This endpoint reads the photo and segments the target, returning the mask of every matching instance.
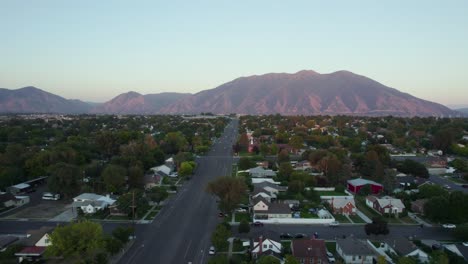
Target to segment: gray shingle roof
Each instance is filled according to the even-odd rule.
[[[375,255],[375,254],[366,243],[362,241],[355,238],[347,238],[345,239],[337,239],[336,244],[340,247],[344,254],[349,255]]]

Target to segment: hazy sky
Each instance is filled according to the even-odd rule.
[[[0,0],[0,87],[13,89],[32,85],[67,98],[74,98],[92,101],[106,101],[119,94],[130,90],[145,94],[171,91],[192,93],[212,88],[238,77],[271,72],[295,72],[308,68],[323,73],[347,70],[369,77],[389,86],[422,98],[445,104],[468,104],[468,1],[394,1],[271,1],[115,1],[94,0],[64,1],[36,1]]]

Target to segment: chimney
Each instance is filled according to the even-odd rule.
[[[260,236],[259,239],[259,245],[258,243],[259,247],[259,251],[258,255],[261,255],[262,254],[263,240],[263,236]]]

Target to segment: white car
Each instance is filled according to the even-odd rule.
[[[327,251],[328,262],[330,263],[334,263],[335,262],[335,258],[333,254],[332,253]]]
[[[340,225],[341,224],[337,221],[334,221],[328,224],[330,225],[328,226],[332,227],[336,227]]]
[[[462,245],[468,247],[468,242],[463,242]]]
[[[247,212],[247,210],[243,208],[239,208],[235,210],[236,212],[240,213]]]
[[[452,229],[456,228],[456,225],[452,224],[443,224],[442,227],[445,228]]]
[[[212,245],[209,249],[209,255],[215,255],[216,251],[215,252],[215,247],[213,246]]]
[[[45,192],[44,194],[43,192],[42,199],[45,200],[52,200],[56,201],[60,199],[60,194],[54,194],[49,192]]]

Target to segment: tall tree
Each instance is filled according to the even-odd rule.
[[[102,178],[105,185],[107,191],[112,193],[117,192],[123,192],[126,181],[125,179],[126,175],[126,169],[122,167],[117,165],[109,164],[111,165],[106,166],[102,173]]]
[[[77,166],[64,163],[59,163],[51,167],[50,171],[50,175],[48,178],[48,187],[51,192],[60,193],[66,198],[74,197],[80,190],[80,184],[79,182],[83,175],[81,171]]]
[[[226,212],[231,212],[237,208],[242,199],[246,194],[247,190],[247,186],[242,178],[236,178],[228,176],[222,176],[224,177],[219,177],[212,181],[208,183],[206,190],[207,192],[217,196],[220,200],[219,205],[220,209]]]

